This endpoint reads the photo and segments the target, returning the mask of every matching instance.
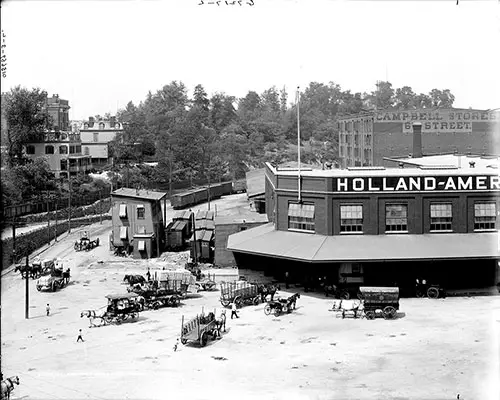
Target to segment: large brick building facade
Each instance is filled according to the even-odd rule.
[[[500,179],[498,175],[498,158],[448,156],[455,160],[454,166],[446,159],[447,165],[418,165],[418,159],[397,160],[400,168],[369,167],[340,170],[318,170],[302,171],[298,190],[298,170],[282,170],[266,164],[266,207],[271,223],[231,235],[227,247],[232,250],[239,266],[261,265],[271,273],[280,275],[286,270],[298,277],[307,274],[323,274],[340,280],[341,276],[358,274],[361,283],[372,285],[393,285],[396,281],[403,291],[411,288],[416,277],[424,276],[449,287],[495,285],[498,279],[497,263],[499,256],[497,231],[500,206]]]
[[[422,154],[414,154],[413,143],[413,127],[416,123],[421,125],[422,133],[422,146],[421,151],[425,154],[449,153],[455,151],[459,153],[484,154],[494,154],[498,153],[500,129],[500,113],[496,111],[461,109],[441,109],[405,110],[401,111],[381,110],[339,118],[338,122],[339,138],[339,155],[342,167],[369,166],[379,166],[388,165],[384,158],[389,157],[414,155],[418,157]]]

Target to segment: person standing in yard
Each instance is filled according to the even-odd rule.
[[[287,270],[285,273],[285,286],[288,290],[289,286],[289,273]]]
[[[240,318],[239,317],[237,313],[237,306],[235,302],[233,301],[231,308],[232,312],[231,313],[231,318],[232,320],[234,315],[236,318]]]
[[[83,330],[79,329],[79,333],[77,339],[77,343],[81,340],[83,343],[84,341],[82,335],[82,331]]]
[[[46,311],[46,315],[49,316],[50,312],[50,307],[48,303],[47,302]]]
[[[148,268],[146,276],[147,276],[147,280],[149,281],[151,280],[151,276],[150,269]]]

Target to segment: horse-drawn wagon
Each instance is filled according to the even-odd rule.
[[[209,272],[207,275],[203,274],[200,267],[199,267],[198,263],[193,263],[189,262],[185,264],[185,269],[189,271],[196,279],[196,285],[199,291],[210,291],[215,290],[217,285],[215,279],[215,275],[211,275]]]
[[[221,292],[220,301],[223,307],[228,307],[233,301],[240,307],[244,304],[250,304],[257,305],[261,300],[261,298],[258,285],[254,284],[244,281],[238,281],[234,282],[221,282]]]
[[[74,247],[75,251],[83,251],[81,250],[89,251],[93,249],[94,248],[99,246],[99,238],[92,240],[90,238],[89,232],[87,231],[83,231],[85,232],[80,233],[80,238],[79,240],[75,242]]]
[[[368,319],[374,319],[378,313],[381,313],[384,319],[392,319],[396,317],[397,311],[399,308],[399,287],[360,287],[359,291],[362,297],[364,316]]]
[[[70,280],[70,269],[63,270],[63,266],[61,262],[57,262],[56,265],[51,266],[51,271],[49,276],[43,276],[37,280],[36,287],[38,291],[50,291],[54,292],[59,289],[62,288],[68,284]]]
[[[81,317],[88,317],[90,322],[90,327],[96,327],[113,323],[118,324],[128,319],[134,320],[138,318],[140,309],[139,295],[135,293],[125,293],[123,294],[112,294],[105,296],[108,300],[108,304],[106,307],[104,312],[100,312],[104,307],[99,310],[90,310],[82,311]]]
[[[269,301],[264,308],[264,313],[267,315],[273,314],[277,317],[282,313],[289,313],[295,309],[297,299],[300,298],[300,294],[297,293],[285,299],[280,299]]]
[[[220,331],[221,327],[224,322],[221,318],[219,322],[215,317],[215,313],[211,312],[206,315],[203,313],[184,323],[184,316],[182,316],[180,340],[182,344],[186,344],[190,341],[195,341],[199,342],[200,346],[204,347],[207,343],[210,336],[214,340],[218,337],[220,337]]]
[[[36,258],[31,265],[26,266],[26,264],[20,264],[15,267],[14,272],[20,271],[22,279],[27,277],[31,277],[32,279],[36,279],[42,276],[49,274],[54,266],[57,259],[45,259],[41,261],[40,259]]]

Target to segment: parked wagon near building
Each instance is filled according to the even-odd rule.
[[[395,287],[360,287],[360,291],[362,298],[364,314],[367,319],[374,319],[376,315],[381,313],[384,319],[394,319],[399,309],[399,288]]]
[[[239,281],[235,282],[221,282],[221,292],[220,301],[223,307],[228,307],[233,301],[240,307],[246,304],[251,304],[256,305],[260,303],[261,299],[259,291],[259,287],[255,284],[250,283],[245,281]]]

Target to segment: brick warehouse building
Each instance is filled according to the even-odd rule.
[[[416,122],[421,124],[422,134],[422,150],[424,154],[448,153],[455,151],[459,153],[486,154],[495,153],[494,149],[499,149],[500,121],[500,111],[462,109],[438,109],[405,110],[401,111],[381,110],[369,112],[338,118],[339,142],[339,154],[342,168],[357,166],[388,166],[385,157],[405,156],[412,154],[416,157],[420,157],[422,153],[413,153],[412,140],[413,126]]]
[[[298,169],[277,169],[268,163],[265,170],[266,206],[270,223],[230,235],[227,247],[233,253],[240,268],[262,268],[269,273],[282,278],[286,270],[294,281],[300,281],[306,275],[329,276],[334,282],[349,279],[360,284],[391,286],[396,282],[403,294],[410,294],[417,276],[453,288],[494,286],[498,281],[498,261],[499,257],[498,234],[500,179],[498,175],[498,159],[476,157],[473,163],[466,160],[465,156],[450,156],[464,158],[453,165],[426,165],[406,167],[404,162],[398,162],[404,168],[365,167],[342,170],[309,170],[301,172],[300,197],[298,191]]]

